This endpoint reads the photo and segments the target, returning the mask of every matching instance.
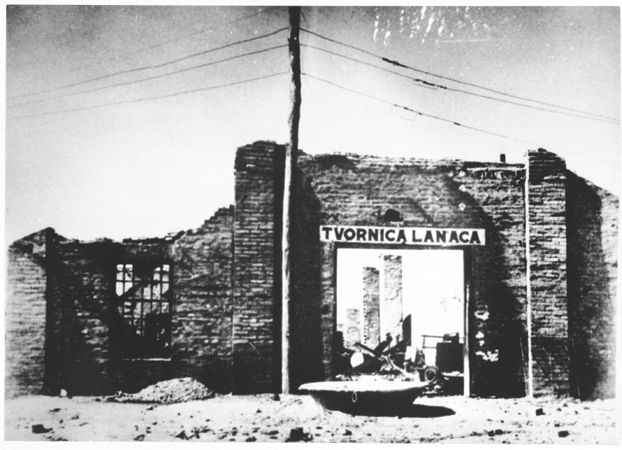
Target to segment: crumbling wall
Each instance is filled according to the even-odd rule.
[[[56,259],[50,262],[50,281],[53,285],[48,300],[53,308],[51,326],[58,330],[60,337],[54,350],[60,363],[57,369],[56,380],[52,393],[56,393],[61,387],[73,395],[92,395],[112,393],[116,387],[111,375],[114,358],[111,354],[110,334],[115,311],[113,300],[116,261],[120,248],[111,242],[80,243],[74,240],[60,244]]]
[[[617,197],[569,171],[567,187],[568,289],[568,306],[571,353],[570,358],[570,378],[572,394],[584,399],[615,396],[615,305],[617,286],[617,247],[619,202]]]
[[[213,389],[222,392],[231,391],[232,339],[232,273],[233,251],[233,206],[219,210],[198,229],[188,231],[175,241],[174,249],[173,276],[174,301],[172,323],[172,361],[176,376],[192,376]]]
[[[46,260],[48,240],[54,232],[52,229],[46,229],[25,237],[13,243],[8,250],[7,296],[5,322],[6,343],[5,350],[5,396],[10,397],[19,395],[40,394],[44,392],[45,366],[46,309],[47,275]]]
[[[73,395],[100,395],[113,393],[117,390],[133,391],[169,375],[169,363],[164,360],[141,359],[128,355],[126,351],[129,344],[124,334],[125,324],[119,310],[115,288],[117,263],[135,263],[139,261],[171,261],[169,244],[162,242],[127,242],[121,243],[105,240],[92,242],[68,241],[59,244],[55,258],[49,262],[50,286],[48,297],[49,310],[48,319],[56,335],[51,352],[58,363],[52,369],[50,388],[52,394],[63,388]]]
[[[63,388],[73,395],[109,394],[119,390],[136,391],[154,382],[175,376],[193,376],[218,391],[227,392],[231,387],[232,310],[233,208],[221,209],[200,228],[164,238],[113,241],[103,240],[92,242],[68,241],[56,236],[52,230],[45,230],[18,242],[10,248],[7,334],[9,366],[13,367],[9,379],[18,381],[6,389],[18,394],[33,392],[56,394]],[[135,270],[142,266],[148,275],[150,268],[168,264],[171,269],[172,308],[171,345],[167,353],[160,356],[136,354],[129,350],[131,346],[128,326],[120,311],[120,301],[115,288],[118,264],[132,264]]]
[[[58,298],[50,301],[62,309],[58,329],[62,330],[63,342],[59,352],[64,358],[59,375],[59,385],[76,394],[96,394],[111,393],[117,390],[135,391],[160,380],[178,376],[192,376],[214,389],[223,392],[230,391],[230,376],[232,335],[231,318],[232,208],[226,208],[219,211],[201,227],[167,238],[126,240],[121,243],[109,241],[87,243],[75,241],[62,244],[53,267],[54,292]],[[168,263],[171,269],[171,345],[167,355],[155,356],[128,353],[127,325],[118,309],[118,297],[115,291],[116,266],[123,263],[133,264],[136,271],[138,267],[153,267]]]

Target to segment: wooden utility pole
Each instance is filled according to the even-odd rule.
[[[299,33],[300,23],[300,7],[288,7],[289,15],[290,31],[288,40],[289,46],[290,67],[291,79],[290,90],[291,108],[289,118],[289,143],[286,148],[285,161],[283,193],[282,226],[282,256],[281,260],[282,270],[282,314],[281,321],[282,325],[281,344],[281,393],[290,393],[290,369],[289,365],[290,349],[290,315],[291,285],[290,256],[292,205],[292,198],[294,178],[296,168],[298,148],[298,134],[301,100],[301,79]]]

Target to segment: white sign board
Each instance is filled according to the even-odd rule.
[[[434,246],[448,246],[485,245],[485,229],[477,228],[438,228],[416,227],[383,227],[361,226],[321,225],[319,230],[321,242],[332,242],[370,244],[409,245]]]

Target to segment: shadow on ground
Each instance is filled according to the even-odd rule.
[[[374,407],[352,409],[343,411],[355,416],[371,416],[382,417],[386,416],[395,417],[411,417],[430,418],[454,415],[455,411],[449,408],[441,406],[434,406],[418,404],[414,404],[407,407],[395,408],[397,407],[386,407],[382,408]]]

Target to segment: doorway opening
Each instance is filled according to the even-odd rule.
[[[369,361],[370,350],[378,354],[388,355],[398,368],[426,380],[433,380],[438,392],[468,395],[468,352],[466,346],[466,312],[467,302],[465,285],[464,254],[463,249],[414,249],[338,248],[336,277],[337,307],[336,329],[337,333],[337,372],[382,371],[384,366]]]

